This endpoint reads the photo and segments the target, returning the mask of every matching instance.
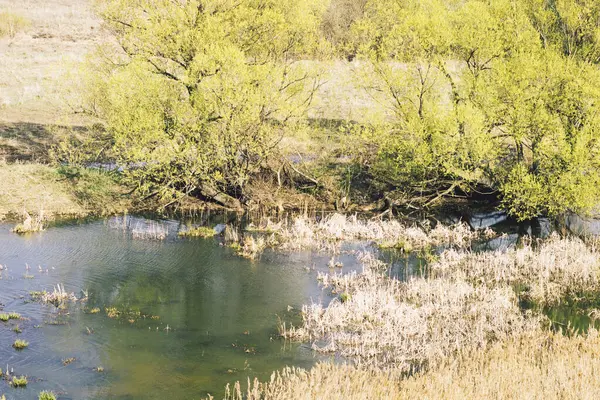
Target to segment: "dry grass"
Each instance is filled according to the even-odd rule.
[[[402,382],[401,398],[417,398],[442,399],[573,399],[596,399],[600,397],[600,382],[597,378],[597,372],[600,368],[600,338],[597,331],[591,330],[587,336],[566,337],[560,334],[540,333],[512,339],[505,343],[499,343],[486,352],[477,352],[457,361],[449,361],[438,369],[414,377]]]
[[[70,91],[78,81],[73,75],[88,53],[99,44],[111,39],[101,28],[101,22],[91,9],[91,1],[59,0],[24,0],[16,2],[12,0],[0,0],[0,10],[10,10],[11,14],[17,15],[30,22],[27,29],[15,33],[13,38],[0,39],[0,68],[3,72],[0,77],[0,121],[57,122],[66,112],[70,112],[69,104]]]
[[[0,162],[0,220],[7,219],[17,219],[27,214],[40,216],[40,209],[44,209],[44,215],[47,220],[56,217],[80,217],[92,214],[99,215],[122,212],[130,208],[132,203],[131,196],[123,197],[125,190],[114,178],[103,172],[88,170],[83,170],[76,175],[70,175],[50,166],[34,163],[24,163],[8,164]]]
[[[435,368],[404,379],[397,371],[370,371],[353,366],[320,364],[308,371],[300,369],[287,369],[273,374],[270,381],[262,383],[256,381],[248,383],[248,387],[244,393],[239,382],[225,394],[225,400],[239,400],[330,399],[505,399],[596,399],[600,397],[600,380],[596,379],[600,366],[600,338],[597,331],[591,330],[587,336],[566,337],[559,333],[537,332],[512,338],[503,343],[497,343],[485,351],[477,351],[457,359],[451,359]]]
[[[15,35],[29,25],[29,21],[20,15],[5,11],[0,13],[0,38],[7,36],[12,39],[14,39]]]
[[[367,400],[390,399],[399,398],[400,392],[393,373],[373,372],[349,366],[320,363],[310,370],[287,368],[280,372],[273,373],[269,382],[262,383],[257,380],[248,383],[247,391],[242,391],[242,385],[238,382],[231,388],[227,386],[225,400],[259,400],[263,399],[280,400],[303,399],[307,400],[320,399],[336,400],[355,399]]]
[[[44,230],[44,213],[42,208],[38,214],[33,217],[26,211],[24,211],[24,218],[23,222],[15,226],[12,231],[19,234],[23,234],[35,232],[39,232]]]
[[[452,279],[459,277],[475,284],[498,287],[509,285],[517,285],[520,289],[520,295],[527,299],[543,305],[557,304],[566,298],[573,300],[582,300],[582,296],[594,295],[600,292],[600,255],[594,246],[588,246],[582,240],[575,238],[562,238],[554,235],[537,246],[527,243],[521,248],[504,252],[493,252],[473,253],[462,251],[448,250],[441,254],[439,261],[430,266],[432,275]]]
[[[388,278],[367,268],[363,273],[331,276],[322,283],[331,287],[335,293],[343,294],[339,299],[335,299],[326,307],[318,303],[303,307],[303,326],[296,328],[281,328],[283,337],[304,341],[312,341],[314,349],[320,352],[330,352],[349,357],[360,365],[379,367],[393,367],[402,371],[409,371],[426,366],[430,367],[453,355],[478,349],[484,349],[494,342],[505,340],[515,335],[537,329],[540,324],[540,319],[523,315],[517,304],[517,299],[511,287],[490,288],[483,286],[475,287],[466,281],[438,279],[414,279],[408,282],[402,282]]]

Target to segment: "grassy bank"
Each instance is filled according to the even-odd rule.
[[[83,170],[76,170],[66,171],[58,168],[36,163],[18,163],[14,164],[0,164],[0,220],[7,219],[20,219],[25,211],[33,216],[42,213],[49,218],[60,217],[83,217],[91,214],[100,215],[126,211],[131,203],[124,195],[123,189],[111,175],[99,171]]]

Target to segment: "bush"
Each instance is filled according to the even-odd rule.
[[[154,194],[169,202],[176,201],[185,195],[196,195],[214,199],[233,208],[241,205],[232,198],[243,199],[246,184],[273,153],[285,127],[302,114],[316,88],[316,77],[307,65],[295,61],[318,50],[321,42],[319,24],[323,6],[317,0],[289,1],[268,1],[246,0],[233,7],[226,6],[227,2],[194,0],[185,2],[109,0],[103,3],[100,13],[112,28],[126,56],[117,63],[98,71],[91,79],[92,107],[107,123],[107,131],[114,139],[114,151],[128,178],[143,194]]]

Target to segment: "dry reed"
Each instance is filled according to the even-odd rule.
[[[439,224],[431,230],[428,223],[423,223],[421,227],[417,226],[408,226],[396,220],[368,219],[359,219],[356,215],[348,216],[335,213],[318,220],[305,217],[297,217],[287,224],[267,222],[257,227],[251,225],[251,229],[276,234],[278,247],[283,250],[294,250],[313,249],[329,251],[336,251],[341,243],[348,241],[373,241],[383,247],[394,247],[408,252],[432,246],[446,245],[460,248],[468,247],[479,234],[473,231],[465,224],[458,224],[450,227]]]
[[[597,372],[600,368],[600,337],[597,331],[592,329],[586,336],[568,336],[557,333],[536,331],[511,338],[505,342],[496,344],[484,351],[477,351],[455,359],[448,359],[437,367],[404,379],[398,371],[369,370],[347,365],[319,364],[310,370],[287,368],[280,372],[274,373],[268,382],[248,381],[247,390],[243,391],[239,381],[232,389],[228,387],[224,399],[228,400],[349,399],[461,399],[600,399],[600,382],[597,378]]]
[[[281,327],[281,333],[284,337],[296,340],[313,342],[313,348],[320,352],[333,352],[352,359],[360,365],[379,367],[393,367],[402,371],[409,371],[426,366],[432,366],[452,355],[488,347],[491,343],[509,338],[517,334],[537,329],[540,324],[540,318],[522,314],[518,306],[516,297],[511,287],[475,287],[467,281],[439,279],[414,279],[408,282],[401,282],[387,277],[368,268],[363,273],[357,274],[321,276],[322,284],[345,296],[334,299],[326,308],[321,303],[303,306],[303,323],[301,327]]]
[[[582,240],[575,238],[563,238],[553,235],[547,240],[534,247],[531,243],[525,243],[522,248],[505,251],[474,253],[450,249],[442,253],[438,261],[430,265],[431,276],[451,279],[462,278],[476,285],[495,286],[517,285],[520,289],[520,295],[527,299],[543,305],[557,304],[566,298],[577,299],[600,292],[600,255],[595,247],[586,245]]]

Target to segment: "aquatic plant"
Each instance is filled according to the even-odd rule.
[[[41,391],[38,396],[38,400],[56,400],[56,396],[53,392],[47,391]]]
[[[10,384],[14,387],[23,387],[27,386],[28,382],[27,378],[24,376],[22,376],[18,377],[14,376],[11,381]]]
[[[26,211],[24,211],[24,218],[23,222],[15,226],[12,230],[12,232],[20,234],[39,232],[44,230],[44,214],[43,210],[40,210],[39,214],[33,217]]]
[[[121,313],[117,308],[113,307],[109,307],[105,309],[107,316],[112,319],[117,318],[121,315]]]
[[[225,400],[247,400],[328,399],[437,399],[462,400],[491,399],[570,399],[597,398],[600,393],[600,382],[597,378],[597,372],[600,367],[600,337],[594,328],[586,335],[566,335],[550,332],[538,332],[517,336],[504,342],[498,342],[486,350],[478,350],[471,353],[449,358],[435,368],[428,368],[409,376],[395,369],[375,369],[358,366],[328,363],[319,363],[311,369],[289,368],[274,372],[268,381],[248,380],[246,389],[239,382],[225,388]]]
[[[74,357],[68,357],[70,358],[63,359],[62,362],[63,365],[66,366],[76,361],[76,358]]]
[[[205,226],[200,227],[192,228],[185,230],[180,231],[177,235],[184,237],[195,237],[208,238],[213,237],[218,234],[214,228]]]
[[[237,248],[237,254],[245,258],[253,260],[259,257],[267,246],[267,241],[262,237],[256,237],[249,235],[244,238],[242,245]]]
[[[67,292],[64,287],[64,285],[58,284],[54,287],[52,292],[34,292],[40,295],[33,298],[44,303],[51,304],[58,308],[62,308],[66,307],[67,303],[71,301],[73,302],[77,301],[77,299],[73,292]]]
[[[453,226],[438,224],[432,230],[427,222],[422,223],[421,226],[408,226],[397,220],[369,219],[359,219],[356,215],[350,216],[334,213],[318,221],[305,217],[298,217],[294,219],[287,225],[277,226],[276,232],[280,249],[296,250],[307,249],[336,250],[340,243],[344,241],[366,240],[373,241],[383,247],[393,247],[401,249],[407,252],[433,246],[445,245],[460,248],[470,247],[471,242],[482,233],[473,231],[464,223],[460,223]]]
[[[12,312],[8,314],[9,319],[20,319],[21,317],[22,316],[18,313]]]
[[[496,341],[507,339],[515,335],[537,329],[541,321],[536,317],[523,315],[519,308],[515,294],[510,287],[497,287],[475,286],[464,280],[424,279],[420,278],[405,282],[395,280],[366,267],[365,272],[321,277],[322,285],[331,288],[336,293],[344,293],[344,299],[333,299],[326,308],[320,304],[305,305],[302,310],[303,323],[301,327],[281,326],[280,331],[282,336],[294,340],[313,342],[313,350],[326,353],[337,353],[355,360],[361,364],[377,367],[393,367],[403,371],[409,371],[440,362],[449,355],[487,347]]]
[[[10,318],[8,314],[0,314],[0,321],[5,322],[9,321]]]
[[[151,221],[147,223],[137,223],[135,227],[131,231],[132,236],[134,239],[153,240],[164,240],[168,235],[168,227],[164,224],[155,221]]]
[[[22,350],[28,347],[29,345],[30,344],[26,341],[19,339],[18,339],[13,343],[13,347],[18,350]]]
[[[46,291],[30,291],[29,294],[32,300],[37,301],[41,300],[47,293]]]
[[[96,307],[95,307],[89,310],[90,315],[91,314],[96,314],[100,312],[100,308]]]
[[[22,333],[21,329],[20,329],[19,325],[16,325],[13,329],[14,332],[18,334]]]
[[[587,245],[579,238],[561,238],[555,234],[548,239],[539,243],[524,242],[521,248],[503,251],[476,253],[451,249],[444,251],[437,262],[432,263],[429,268],[432,276],[449,279],[461,278],[475,285],[494,287],[511,285],[519,288],[519,294],[522,299],[533,301],[542,305],[557,304],[566,298],[580,302],[594,301],[600,291],[600,254],[594,245]]]

